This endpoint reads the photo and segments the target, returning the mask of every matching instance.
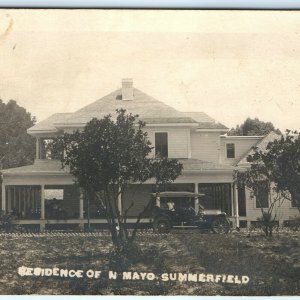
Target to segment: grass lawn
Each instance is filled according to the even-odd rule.
[[[140,254],[135,256],[128,271],[151,272],[157,275],[164,273],[194,273],[244,275],[250,278],[249,284],[239,284],[212,282],[198,282],[150,280],[124,280],[120,282],[113,280],[109,280],[106,272],[110,269],[109,262],[110,236],[102,236],[1,236],[0,250],[1,256],[0,294],[59,294],[63,295],[74,294],[92,294],[178,295],[182,294],[187,295],[300,295],[300,233],[286,233],[276,234],[271,239],[259,234],[249,236],[245,233],[236,233],[223,236],[212,234],[205,234],[190,230],[167,235],[160,235],[148,234],[137,236],[137,242],[142,250]],[[20,276],[17,269],[22,266],[33,267],[84,270],[102,270],[101,278],[70,278],[50,276]]]

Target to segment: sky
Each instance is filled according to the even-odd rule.
[[[93,102],[120,87],[122,78],[133,78],[134,86],[157,99],[181,111],[202,111],[230,128],[242,123],[248,117],[269,121],[282,130],[289,129],[300,130],[300,11],[262,11],[130,10],[52,10],[0,9],[0,98],[5,102],[14,99],[40,121],[55,113],[73,112]]]

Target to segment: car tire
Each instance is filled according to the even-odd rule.
[[[230,224],[226,217],[216,217],[212,222],[212,223],[211,227],[213,232],[217,234],[227,234],[230,230]]]
[[[155,219],[153,225],[154,232],[159,233],[169,233],[171,230],[171,223],[169,219],[160,217],[160,218]]]

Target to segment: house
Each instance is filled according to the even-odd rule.
[[[253,146],[262,145],[273,136],[226,136],[227,128],[202,112],[180,112],[135,88],[131,79],[123,79],[121,88],[73,113],[58,113],[28,129],[28,133],[36,138],[36,158],[33,165],[2,170],[2,210],[14,212],[19,218],[19,223],[34,226],[39,226],[41,230],[61,224],[83,228],[88,222],[94,225],[107,222],[104,218],[99,216],[95,207],[88,209],[84,194],[74,184],[74,179],[68,171],[62,167],[60,161],[49,159],[44,148],[45,141],[52,139],[65,132],[70,132],[84,127],[86,123],[95,117],[101,118],[108,114],[115,114],[116,108],[123,108],[132,113],[138,114],[140,119],[146,122],[145,128],[154,147],[152,155],[159,151],[165,156],[178,159],[182,163],[184,168],[182,173],[171,186],[166,188],[176,191],[192,191],[206,194],[200,201],[207,208],[217,208],[227,213],[237,227],[256,220],[260,213],[253,200],[245,189],[238,189],[233,182],[233,173],[235,169],[247,166],[246,158]],[[135,204],[128,214],[133,223],[149,199],[150,195],[154,190],[154,182],[149,181],[142,185],[132,184],[124,196],[124,210],[128,207],[133,200]],[[284,218],[287,219],[296,213],[295,208],[286,206],[284,210]],[[87,211],[90,211],[90,220],[87,219]],[[194,206],[197,207],[197,199]]]

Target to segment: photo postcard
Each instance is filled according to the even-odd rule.
[[[0,161],[1,183],[0,248],[0,295],[136,295],[267,296],[300,294],[300,140],[299,136],[300,86],[300,11],[233,10],[27,9],[0,9]]]

